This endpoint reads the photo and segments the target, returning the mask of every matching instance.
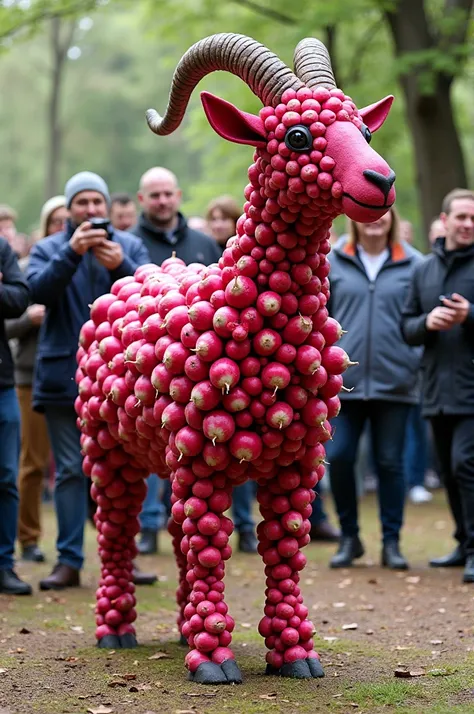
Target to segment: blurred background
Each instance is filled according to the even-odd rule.
[[[429,221],[439,212],[442,197],[455,186],[472,186],[474,174],[474,76],[472,0],[291,0],[95,0],[0,0],[0,202],[12,205],[19,213],[18,229],[28,234],[35,228],[42,201],[62,191],[65,179],[84,168],[102,174],[112,191],[136,192],[139,176],[152,165],[164,165],[176,173],[184,192],[184,213],[201,216],[209,200],[224,191],[242,203],[246,172],[253,152],[219,139],[208,125],[198,99],[201,88],[215,93],[247,111],[257,113],[261,104],[242,81],[226,73],[215,73],[202,81],[193,97],[182,127],[170,137],[158,138],[147,129],[144,116],[148,107],[164,112],[174,67],[191,44],[209,34],[226,31],[249,34],[267,46],[291,67],[294,47],[303,36],[318,36],[330,50],[337,83],[361,108],[392,92],[397,99],[382,131],[373,138],[373,147],[382,154],[397,173],[397,204],[403,218],[414,223],[414,244],[426,251]],[[344,218],[337,227],[342,233]]]

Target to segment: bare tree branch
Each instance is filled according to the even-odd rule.
[[[371,51],[371,45],[370,41],[384,23],[386,19],[382,16],[379,16],[373,23],[368,26],[355,47],[349,65],[351,71],[345,79],[344,84],[348,86],[357,82],[360,80],[363,59],[368,52]]]
[[[97,4],[97,0],[73,0],[68,4],[60,7],[52,5],[49,7],[40,7],[36,9],[34,5],[29,11],[23,11],[21,15],[17,12],[16,16],[17,20],[3,26],[0,32],[0,42],[10,37],[23,30],[32,30],[36,25],[40,25],[47,21],[56,18],[67,18],[77,14],[95,9]],[[4,12],[2,17],[6,17],[6,12]]]
[[[296,20],[278,11],[274,10],[262,6],[252,0],[230,0],[230,1],[247,8],[262,16],[266,17],[282,24],[289,25],[296,25],[297,24]]]

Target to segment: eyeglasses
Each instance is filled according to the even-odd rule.
[[[49,221],[49,225],[62,225],[65,221],[67,219],[59,217],[54,217],[56,218],[51,218]]]

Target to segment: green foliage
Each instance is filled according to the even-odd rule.
[[[315,36],[325,40],[328,26],[335,29],[335,44],[332,54],[339,85],[352,96],[360,108],[392,92],[398,98],[383,129],[374,136],[373,147],[384,155],[397,173],[397,204],[403,216],[414,222],[420,236],[413,150],[398,78],[404,71],[415,71],[429,93],[434,70],[458,74],[454,95],[457,119],[470,175],[474,175],[474,139],[471,93],[474,65],[465,43],[439,51],[456,27],[457,17],[442,12],[442,0],[427,0],[431,30],[438,43],[422,54],[414,53],[395,59],[383,12],[390,6],[396,7],[396,0],[337,0],[305,0],[229,0],[223,4],[210,0],[35,0],[27,11],[15,4],[0,3],[0,42],[9,42],[11,48],[0,56],[0,153],[3,162],[0,177],[0,201],[10,202],[20,213],[20,228],[28,231],[36,225],[43,200],[47,144],[47,101],[51,80],[48,20],[52,13],[78,18],[78,26],[73,41],[81,56],[67,60],[61,114],[64,130],[60,175],[61,185],[73,172],[87,168],[103,174],[113,190],[136,191],[141,173],[153,165],[165,165],[177,173],[184,192],[184,210],[189,214],[204,214],[208,201],[222,193],[229,193],[242,203],[247,169],[252,159],[252,148],[230,144],[216,136],[205,118],[198,95],[204,88],[255,114],[262,105],[243,82],[227,73],[215,72],[204,79],[193,94],[181,128],[169,137],[155,137],[147,128],[143,113],[151,105],[163,114],[174,69],[180,57],[192,43],[209,34],[230,30],[252,36],[266,45],[291,67],[294,47],[303,36]],[[80,21],[90,16],[93,25],[88,31]]]
[[[78,13],[89,12],[105,4],[109,0],[70,0],[25,0],[3,0],[0,4],[0,47],[10,47],[12,38],[19,34],[24,39],[40,29],[42,24],[53,17],[60,17],[64,18],[76,16]]]

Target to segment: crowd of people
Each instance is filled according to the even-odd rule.
[[[332,568],[348,567],[365,552],[359,533],[358,498],[360,491],[355,467],[361,435],[367,437],[368,463],[376,477],[382,536],[381,564],[393,569],[409,568],[399,544],[407,495],[416,504],[432,499],[425,485],[430,440],[427,421],[431,423],[432,439],[456,528],[457,545],[452,554],[429,561],[432,567],[464,566],[464,582],[474,582],[474,285],[474,192],[456,189],[447,196],[430,232],[431,254],[425,257],[413,247],[411,223],[401,220],[393,206],[385,216],[371,224],[349,223],[345,236],[332,235],[330,312],[347,330],[340,343],[357,364],[347,372],[335,437],[327,446],[331,489],[341,530],[327,518],[322,491],[314,501],[310,535],[313,541],[338,542],[338,550],[329,563]],[[16,231],[16,214],[9,206],[0,206],[0,594],[30,594],[31,586],[19,578],[14,568],[15,541],[18,537],[21,559],[43,563],[41,544],[41,505],[46,473],[54,477],[54,503],[57,520],[57,560],[50,574],[39,583],[42,591],[78,586],[84,559],[84,527],[94,508],[84,473],[74,405],[76,395],[75,358],[80,328],[89,317],[89,305],[120,277],[132,275],[138,266],[151,262],[160,264],[174,252],[187,263],[215,264],[234,231],[242,209],[230,196],[220,196],[210,203],[203,216],[185,218],[180,209],[182,196],[176,176],[166,168],[154,167],[141,176],[136,199],[125,193],[110,194],[105,180],[88,170],[70,177],[62,196],[52,197],[42,208],[38,226],[29,241]],[[170,486],[155,474],[147,479],[148,489],[140,517],[139,553],[144,555],[159,552],[159,531],[165,527],[170,511]],[[255,492],[252,481],[234,489],[232,512],[241,552],[257,553],[253,508]],[[134,567],[134,582],[140,585],[152,584],[157,576]]]

